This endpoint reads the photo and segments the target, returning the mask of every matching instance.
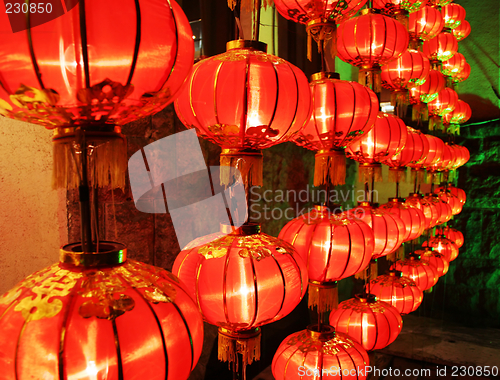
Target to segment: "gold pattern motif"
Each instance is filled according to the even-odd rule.
[[[380,313],[385,313],[386,309],[380,301],[372,302],[362,302],[356,299],[351,299],[340,303],[339,308],[352,310],[359,313],[367,313],[371,312]]]
[[[262,51],[241,48],[231,50],[211,58],[215,61],[229,62],[240,61],[249,59],[254,58],[261,62],[266,62],[271,63],[276,65],[288,63],[286,61],[276,56],[262,52]]]
[[[298,350],[304,353],[315,352],[319,352],[328,355],[335,355],[350,348],[354,347],[354,342],[346,337],[336,334],[333,338],[326,341],[320,341],[319,339],[309,336],[306,330],[305,330],[291,336],[287,343],[289,345],[298,346]]]

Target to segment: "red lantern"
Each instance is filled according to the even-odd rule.
[[[272,372],[275,379],[300,380],[318,378],[346,378],[356,380],[365,380],[367,376],[366,368],[369,364],[369,357],[365,349],[348,335],[337,331],[329,325],[314,326],[310,326],[305,330],[289,335],[279,346],[274,356],[272,364]]]
[[[443,143],[441,147],[442,151],[441,155],[439,160],[435,159],[432,163],[427,166],[426,168],[428,172],[433,173],[440,171],[447,170],[447,168],[452,162],[453,157],[452,156],[452,151],[449,146],[449,145]]]
[[[465,57],[460,53],[456,53],[453,57],[448,60],[443,62],[442,65],[441,71],[444,75],[448,76],[452,76],[456,73],[457,73],[461,72],[464,68],[466,63]]]
[[[434,203],[430,203],[427,199],[424,199],[422,195],[417,193],[410,193],[405,203],[410,206],[420,209],[424,214],[426,222],[426,226],[425,229],[431,228],[431,227],[435,226],[439,217],[436,207]]]
[[[405,227],[405,233],[403,238],[403,242],[410,241],[420,236],[423,232],[426,226],[426,221],[423,212],[418,208],[409,206],[404,204],[405,200],[402,198],[390,198],[388,203],[382,205],[378,208],[384,211],[398,215],[401,219]]]
[[[465,63],[465,65],[462,71],[462,72],[452,75],[452,81],[455,83],[459,83],[464,81],[469,78],[471,72],[471,68],[469,64],[467,63]]]
[[[457,39],[457,41],[461,41],[466,38],[468,37],[471,32],[471,27],[469,22],[465,20],[463,20],[460,25],[454,28],[452,32],[453,34]]]
[[[415,282],[407,277],[402,276],[402,272],[391,270],[385,274],[379,276],[370,282],[370,292],[376,296],[378,300],[385,302],[396,308],[401,315],[409,314],[417,309],[423,301],[423,292],[417,287]]]
[[[439,92],[445,88],[446,84],[445,78],[442,73],[437,70],[430,70],[429,75],[425,83],[417,87],[410,89],[410,95],[411,103],[419,104],[421,102],[427,103],[437,98]]]
[[[435,37],[429,40],[424,42],[423,47],[423,52],[432,62],[441,61],[445,61],[451,58],[458,50],[458,43],[456,38],[450,33],[442,32]]]
[[[380,73],[380,65],[383,65],[399,57],[406,51],[409,41],[409,36],[405,27],[399,22],[389,17],[374,13],[369,9],[362,9],[361,16],[355,17],[340,24],[337,30],[337,53],[339,58],[344,61],[360,68],[359,75],[359,83],[366,85],[371,88],[376,92],[381,92]]]
[[[444,202],[448,203],[451,208],[453,216],[458,214],[462,211],[463,205],[463,204],[457,196],[456,196],[450,191],[445,187],[441,187],[439,188],[434,190],[434,191]]]
[[[443,19],[445,23],[445,27],[448,28],[453,29],[457,27],[464,21],[466,16],[466,12],[464,8],[460,5],[455,3],[451,3],[446,5],[441,8],[441,12]]]
[[[464,242],[464,237],[462,233],[458,230],[454,228],[447,226],[440,228],[436,228],[436,235],[443,235],[456,244],[457,248],[461,248],[463,246]]]
[[[408,133],[406,126],[402,120],[398,117],[380,112],[372,130],[365,134],[357,141],[351,144],[346,150],[347,157],[355,160],[361,163],[359,170],[360,181],[365,182],[369,177],[374,176],[376,181],[381,181],[381,167],[380,163],[400,153],[405,145]]]
[[[342,150],[367,133],[373,126],[377,117],[379,106],[376,94],[366,87],[354,82],[339,80],[337,73],[319,73],[314,75],[310,84],[312,99],[312,107],[313,111],[310,119],[305,128],[298,132],[294,139],[296,144],[316,152],[314,185],[319,186],[326,183],[336,185],[345,183],[345,157]]]
[[[438,252],[433,250],[432,248],[427,247],[422,251],[418,250],[414,253],[421,254],[421,260],[427,262],[436,269],[438,276],[441,277],[447,273],[449,269],[449,263],[444,254]]]
[[[417,155],[419,159],[422,153],[422,145],[415,147],[414,143],[423,140],[418,140],[418,138],[413,138],[413,134],[417,131],[409,127],[407,127],[408,134],[406,143],[404,148],[400,153],[382,162],[389,167],[389,182],[402,182],[406,181],[406,167]]]
[[[434,130],[437,126],[438,130],[442,128],[442,117],[446,114],[452,112],[456,107],[458,103],[458,95],[453,89],[449,88],[445,88],[441,91],[440,91],[437,98],[427,104],[429,115],[430,116],[429,129]]]
[[[435,136],[430,135],[426,135],[427,140],[429,145],[429,150],[427,156],[422,163],[422,167],[427,168],[432,168],[432,166],[437,164],[441,159],[443,157],[444,143],[441,139]]]
[[[397,337],[401,331],[402,327],[402,319],[399,312],[396,308],[385,302],[377,300],[373,294],[364,294],[340,303],[338,309],[330,315],[330,324],[338,331],[347,334],[362,345],[365,350],[370,351],[377,349],[381,349],[392,343]]]
[[[437,283],[439,277],[435,268],[425,261],[421,260],[420,255],[410,254],[407,259],[397,261],[391,268],[402,272],[404,276],[409,278],[414,281],[419,289],[423,291],[428,290]]]
[[[448,262],[455,260],[458,256],[459,252],[457,245],[451,240],[446,237],[446,236],[441,234],[430,238],[429,241],[423,243],[422,247],[428,247],[432,248],[437,252],[443,255]]]
[[[409,132],[407,139],[407,144],[411,144],[412,148],[409,153],[405,152],[405,147],[401,154],[403,157],[410,156],[410,161],[405,165],[413,169],[422,169],[422,163],[425,159],[429,153],[429,143],[426,135],[419,131],[411,128],[409,128]]]
[[[70,244],[61,249],[61,262],[32,274],[0,298],[0,331],[3,341],[0,350],[0,363],[3,379],[117,379],[121,378],[176,379],[187,379],[194,368],[201,353],[203,342],[203,323],[196,305],[175,276],[161,268],[126,259],[126,248],[122,244],[102,241],[99,253],[82,253],[80,244]]]
[[[325,290],[335,288],[337,281],[351,276],[365,269],[369,263],[374,250],[374,235],[369,225],[361,220],[348,219],[344,213],[332,214],[336,211],[323,206],[318,206],[310,212],[294,219],[285,225],[279,234],[279,238],[293,245],[296,250],[308,267],[309,281],[309,307],[317,306],[320,312],[331,310],[337,303],[333,295]]]
[[[459,99],[456,106],[454,110],[444,116],[444,120],[450,124],[461,124],[465,123],[469,120],[472,115],[471,107],[465,102]]]
[[[398,215],[376,208],[368,202],[360,202],[357,207],[348,211],[348,215],[352,218],[356,218],[360,219],[367,224],[372,229],[374,238],[374,247],[372,259],[377,259],[387,255],[397,250],[403,242],[406,231],[404,223]]]
[[[451,192],[451,194],[459,199],[461,203],[465,204],[466,200],[466,194],[464,190],[462,189],[451,186],[448,185],[446,188],[447,191]],[[439,187],[434,190],[437,192],[441,191],[442,189],[443,188]]]
[[[435,8],[430,6],[426,6],[415,12],[410,13],[409,18],[409,25],[408,29],[412,40],[421,41],[429,40],[437,36],[441,31],[444,25],[444,20],[443,20],[440,12]]]
[[[450,220],[452,216],[452,210],[450,206],[445,202],[440,199],[436,194],[432,193],[428,193],[424,198],[430,203],[434,204],[436,208],[438,217],[436,223],[430,227],[444,223]]]
[[[234,229],[230,226],[221,225],[222,232],[228,234],[217,233],[196,240],[189,244],[176,258],[173,269],[186,286],[189,293],[196,301],[199,309],[207,322],[219,327],[219,360],[233,362],[237,360],[237,353],[243,355],[243,365],[249,364],[260,358],[260,326],[280,319],[290,313],[304,296],[307,285],[307,270],[305,264],[291,245],[283,241],[260,232],[260,226],[251,224]]]
[[[274,3],[277,11],[286,19],[302,24],[306,24],[312,20],[321,19],[329,21],[334,23],[349,18],[353,15],[365,4],[367,0],[348,0],[344,1],[334,0],[322,0],[312,3],[308,0],[275,0]]]
[[[223,149],[221,156],[221,166],[238,166],[241,173],[249,173],[244,182],[250,180],[255,185],[262,185],[262,155],[260,150],[288,140],[291,136],[302,128],[308,120],[311,112],[310,92],[307,79],[301,70],[281,58],[265,53],[266,45],[255,41],[238,40],[227,43],[227,52],[202,60],[195,65],[175,104],[177,115],[187,128],[195,128],[200,136],[220,145]],[[229,178],[221,180],[224,185],[231,184]]]

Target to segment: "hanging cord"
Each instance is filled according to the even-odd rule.
[[[244,35],[243,30],[241,23],[240,17],[241,13],[241,0],[237,0],[234,5],[234,8],[232,8],[235,20],[235,28],[234,33],[235,39],[244,39]]]
[[[256,0],[254,1],[253,18],[253,38],[251,38],[255,41],[259,41],[260,28],[261,8],[261,0]]]

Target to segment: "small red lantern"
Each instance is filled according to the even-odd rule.
[[[439,216],[435,204],[431,203],[420,194],[416,193],[410,193],[405,203],[410,206],[415,207],[421,210],[424,214],[426,222],[426,229],[430,228],[436,225]]]
[[[457,39],[457,41],[461,41],[468,37],[471,32],[471,27],[469,22],[465,20],[463,20],[460,25],[454,28],[452,32],[453,34]]]
[[[420,236],[423,232],[426,226],[426,221],[423,212],[419,209],[405,204],[405,199],[401,198],[390,198],[388,203],[381,205],[378,209],[398,215],[401,219],[405,227],[405,233],[403,238],[403,242],[410,241]]]
[[[440,228],[436,228],[436,235],[443,235],[456,244],[457,248],[461,248],[463,246],[464,242],[464,237],[462,233],[458,230],[454,228],[447,226]]]
[[[459,99],[455,108],[453,111],[445,115],[444,118],[445,122],[452,124],[461,124],[465,123],[469,120],[472,115],[471,107],[465,102]]]
[[[411,39],[417,41],[416,42],[429,40],[437,36],[441,31],[444,25],[444,20],[443,20],[440,12],[435,8],[430,6],[426,6],[415,12],[410,13],[409,18],[409,25],[408,29],[410,34]]]
[[[439,171],[447,170],[447,168],[452,162],[453,157],[452,156],[452,151],[448,144],[443,143],[441,146],[441,154],[439,160],[436,157],[433,162],[426,166],[426,168],[429,174],[435,173]]]
[[[400,313],[396,308],[385,302],[379,300],[372,294],[362,294],[340,303],[338,309],[330,315],[330,324],[337,331],[347,334],[362,345],[365,350],[370,351],[377,349],[381,349],[392,343],[397,337],[401,331],[403,322]]]
[[[249,224],[236,228],[221,224],[221,232],[194,240],[176,258],[173,269],[185,285],[188,292],[198,304],[198,308],[207,322],[219,327],[219,361],[237,362],[237,354],[241,354],[244,366],[260,359],[260,330],[259,326],[276,321],[289,314],[302,299],[307,288],[307,269],[305,264],[291,245],[283,241],[260,232],[260,226],[253,224]]]
[[[374,240],[374,247],[372,259],[377,259],[387,255],[397,250],[403,242],[406,231],[405,225],[399,216],[374,207],[374,205],[368,202],[360,202],[358,206],[348,211],[349,217],[361,219],[364,222],[372,229]]]
[[[453,29],[457,27],[464,21],[466,16],[466,12],[464,8],[460,5],[455,3],[451,3],[446,5],[441,8],[441,12],[443,19],[445,23],[445,27],[448,28]]]
[[[452,240],[448,239],[445,235],[441,234],[430,238],[429,241],[423,243],[422,247],[428,247],[432,248],[437,252],[444,255],[445,259],[449,262],[453,261],[458,257],[459,251],[457,246]]]
[[[423,292],[417,287],[415,282],[409,278],[402,276],[402,272],[394,270],[390,270],[386,274],[378,276],[378,277],[370,282],[370,293],[375,295],[378,300],[385,302],[396,308],[401,315],[409,314],[417,309],[423,301]]]
[[[378,114],[379,104],[376,94],[366,87],[354,82],[340,80],[337,73],[325,73],[321,72],[313,75],[310,85],[312,100],[312,114],[308,123],[293,139],[296,144],[317,152],[315,158],[315,169],[314,186],[330,183],[334,185],[345,184],[345,156],[343,150],[372,129]]]
[[[464,81],[469,78],[471,72],[471,68],[469,64],[467,63],[465,63],[465,65],[462,71],[459,73],[452,75],[452,81],[455,83],[459,83]]]
[[[426,137],[429,145],[429,150],[427,156],[422,163],[422,167],[427,168],[432,168],[432,166],[437,164],[441,159],[443,157],[444,143],[441,139],[435,136],[429,135],[427,133]]]
[[[421,255],[421,260],[427,262],[436,269],[438,276],[441,277],[447,273],[449,269],[449,262],[446,258],[444,254],[438,252],[429,247],[425,247],[424,250],[418,250],[414,252]]]
[[[399,57],[406,51],[409,41],[409,34],[403,24],[389,17],[374,13],[369,9],[363,9],[360,16],[351,19],[339,24],[337,31],[337,54],[340,59],[360,68],[359,75],[359,83],[366,85],[378,93],[381,91],[380,73],[380,66],[385,64]]]
[[[420,255],[414,254],[410,254],[408,258],[403,260],[399,260],[391,266],[391,268],[402,272],[404,277],[405,276],[412,279],[420,290],[424,291],[429,289],[437,283],[439,277],[435,268],[427,262],[422,260],[421,259]]]
[[[334,23],[351,17],[365,4],[367,0],[347,0],[343,1],[335,0],[321,0],[311,3],[310,0],[274,0],[274,4],[278,12],[286,19],[302,24],[306,24],[313,20],[322,19]]]
[[[422,154],[421,145],[415,147],[414,143],[423,140],[418,140],[418,138],[413,139],[413,134],[417,131],[407,126],[408,133],[406,143],[403,149],[400,153],[385,160],[383,164],[389,166],[389,182],[402,182],[406,181],[406,167],[417,155],[419,160]],[[416,147],[417,151],[414,150]]]
[[[446,222],[450,220],[452,216],[452,210],[450,206],[445,202],[440,199],[436,194],[432,193],[428,193],[424,198],[430,203],[436,207],[438,217],[434,225],[430,226],[432,227]]]
[[[431,69],[427,80],[421,85],[410,89],[410,101],[413,105],[413,110],[412,119],[416,121],[421,119],[428,120],[428,113],[427,106],[421,103],[427,103],[437,98],[440,91],[446,87],[446,79],[440,71]]]
[[[466,194],[464,190],[462,189],[447,185],[446,188],[447,191],[451,192],[451,194],[459,199],[461,203],[465,204],[466,200]],[[437,192],[441,191],[442,189],[443,188],[439,187],[434,190]]]
[[[440,91],[437,98],[427,104],[429,115],[430,116],[429,129],[433,130],[437,127],[438,129],[442,129],[442,117],[446,114],[452,112],[456,107],[458,103],[458,95],[453,89],[449,88],[445,88]]]
[[[442,32],[435,37],[429,40],[424,42],[423,47],[423,53],[433,62],[445,61],[449,59],[458,52],[458,44],[457,40],[453,34],[445,32]]]
[[[406,165],[407,167],[412,168],[412,183],[416,183],[417,175],[422,177],[420,180],[423,180],[423,176],[424,172],[423,167],[423,163],[429,153],[429,143],[426,135],[419,131],[409,128],[409,134],[407,140],[407,144],[413,148],[407,151],[405,147],[401,154],[403,157],[410,156],[410,161]]]
[[[243,182],[256,185],[262,185],[262,154],[259,150],[287,141],[309,121],[311,109],[310,92],[306,76],[301,70],[281,58],[265,53],[267,49],[265,44],[255,41],[236,40],[227,43],[227,52],[199,61],[194,67],[175,103],[176,114],[186,127],[196,129],[199,136],[219,145],[223,148],[221,155],[221,166],[237,167],[245,177]],[[231,177],[222,176],[222,184],[231,185]]]
[[[451,191],[446,188],[448,187],[440,187],[434,190],[435,195],[436,194],[445,202],[449,204],[452,210],[452,215],[456,215],[460,213],[463,207],[463,204],[458,197],[454,195]]]
[[[368,377],[366,369],[369,365],[369,355],[363,347],[348,335],[337,331],[330,325],[311,325],[305,330],[289,335],[279,346],[274,356],[271,368],[275,379],[297,380],[322,378],[364,380]]]
[[[405,145],[408,133],[407,127],[402,120],[398,117],[380,112],[377,117],[374,127],[357,141],[350,145],[346,150],[347,157],[360,162],[359,173],[360,181],[364,182],[371,181],[372,175],[377,182],[382,180],[380,163],[400,153]]]
[[[448,76],[452,76],[457,73],[460,73],[464,69],[466,62],[466,60],[463,54],[457,52],[453,57],[448,60],[443,62],[442,65],[441,71],[444,75]]]

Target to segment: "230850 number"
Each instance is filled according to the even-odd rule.
[[[475,366],[452,366],[452,376],[454,377],[458,376],[462,377],[469,376],[469,377],[476,376],[489,376],[491,375],[496,377],[499,373],[499,368],[496,366],[485,366],[483,367],[479,366],[473,367]]]
[[[19,3],[6,3],[6,13],[52,13],[53,8],[51,3],[37,3],[39,4],[32,3],[28,5],[27,3],[22,3],[22,5]]]

